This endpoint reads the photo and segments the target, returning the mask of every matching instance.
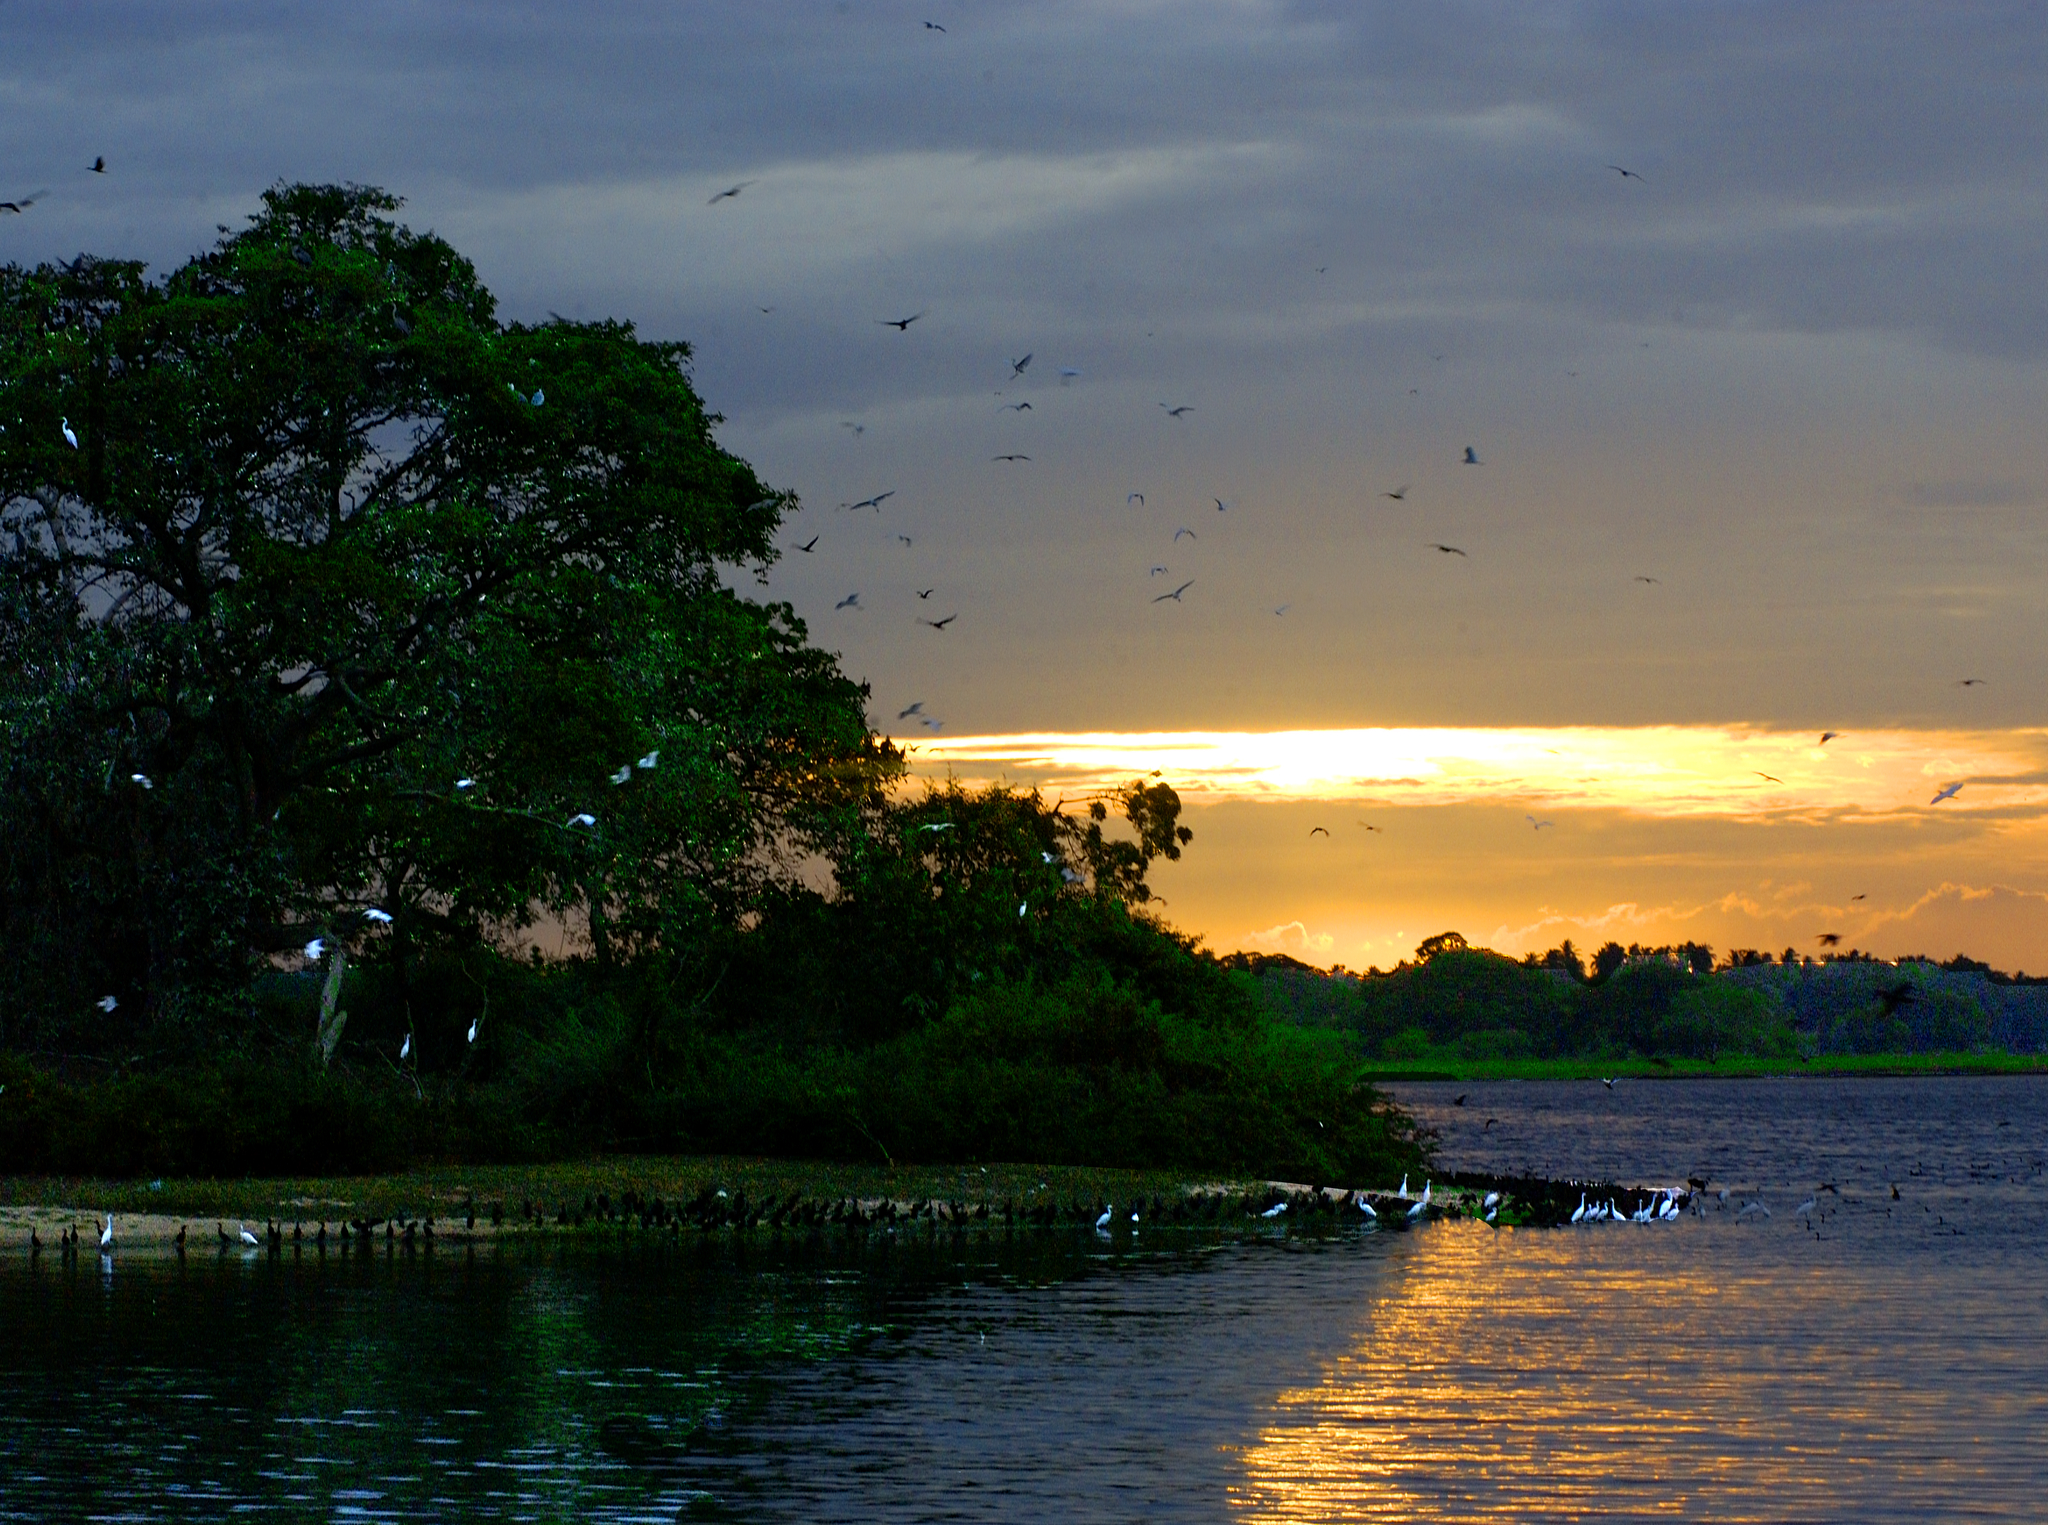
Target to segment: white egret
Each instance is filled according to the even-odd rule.
[[[248,1229],[245,1224],[238,1223],[240,1243],[247,1247],[260,1247],[262,1241]]]
[[[531,399],[532,405],[536,407],[543,406],[545,399],[545,395],[542,389],[537,388]]]
[[[1362,1212],[1370,1219],[1377,1219],[1377,1212],[1361,1193],[1357,1200],[1357,1204]]]
[[[1408,1176],[1404,1173],[1397,1195],[1406,1200],[1409,1196]]]
[[[111,1013],[118,1007],[118,1001],[116,997],[110,994],[102,997],[93,1004],[104,1013]]]
[[[1106,1205],[1104,1210],[1095,1223],[1096,1230],[1107,1230],[1113,1218],[1113,1205]]]
[[[1267,1219],[1272,1219],[1284,1214],[1287,1210],[1288,1204],[1283,1200],[1263,1212],[1260,1216]]]
[[[660,755],[658,748],[641,757],[635,765],[643,771],[655,769]]]
[[[366,920],[379,924],[390,924],[393,920],[391,914],[376,907],[369,907],[364,910],[363,914]]]
[[[1018,911],[1018,915],[1020,919],[1025,916],[1028,910],[1028,902],[1024,902],[1019,904]]]
[[[473,1045],[476,1040],[478,1030],[480,1023],[480,1017],[472,1021],[467,1033],[467,1042]]]
[[[130,775],[130,781],[138,785],[145,790],[153,790],[153,782],[150,777],[145,774],[137,772]]]
[[[1429,1193],[1427,1185],[1423,1196],[1419,1199],[1407,1210],[1406,1217],[1411,1220],[1419,1217],[1425,1213],[1429,1205]]]
[[[111,1253],[114,1243],[114,1224],[113,1215],[107,1214],[106,1223],[99,1236],[99,1246],[101,1254],[106,1255]]]
[[[1483,1200],[1482,1207],[1486,1209],[1494,1208],[1501,1202],[1501,1193],[1497,1191],[1491,1191]]]
[[[398,1057],[400,1062],[404,1062],[409,1056],[412,1043],[412,1036],[409,1032],[403,1041]]]
[[[615,786],[625,784],[630,780],[633,770],[629,763],[609,775],[609,781]]]
[[[1795,1208],[1793,1216],[1796,1218],[1811,1215],[1815,1210],[1817,1203],[1815,1197],[1810,1196]]]
[[[1582,1193],[1577,1209],[1571,1214],[1570,1222],[1579,1223],[1585,1218],[1588,1210],[1585,1195]]]
[[[565,824],[569,827],[581,826],[588,828],[594,827],[596,823],[594,816],[586,812],[572,815]]]
[[[459,792],[466,791],[474,787],[477,782],[471,777],[461,777],[454,782],[454,789]]]
[[[1486,1213],[1484,1221],[1490,1225],[1495,1224],[1498,1212],[1497,1207]]]
[[[316,961],[322,957],[325,949],[324,938],[316,937],[307,943],[302,950],[303,954],[307,959]]]
[[[79,441],[66,416],[60,420],[60,427],[62,435],[69,446],[75,450],[79,448]]]

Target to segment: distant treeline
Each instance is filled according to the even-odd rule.
[[[1588,961],[1569,943],[1518,959],[1473,946],[1452,931],[1424,941],[1413,960],[1387,972],[1322,971],[1281,955],[1236,954],[1225,962],[1255,980],[1269,1009],[1302,1026],[1344,1032],[1369,1057],[1392,1060],[1656,1056],[1696,1058],[1991,1051],[2048,1052],[2048,981],[2003,973],[1970,958],[1881,960],[1856,950],[1815,959],[1738,949],[1722,960],[1705,944],[1602,946]]]

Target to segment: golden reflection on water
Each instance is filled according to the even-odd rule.
[[[1250,1519],[1322,1521],[1634,1518],[1732,1521],[1855,1517],[1848,1500],[1924,1495],[1935,1518],[1962,1483],[1981,1509],[1993,1473],[2014,1459],[1988,1456],[1991,1435],[2025,1425],[2039,1402],[2005,1391],[1974,1359],[1964,1380],[1938,1370],[1941,1352],[1903,1348],[1915,1312],[1842,1265],[1775,1264],[1766,1273],[1722,1253],[1720,1276],[1690,1264],[1681,1239],[1693,1226],[1493,1233],[1477,1225],[1435,1225],[1404,1244],[1392,1291],[1360,1315],[1355,1342],[1315,1386],[1283,1392],[1246,1455],[1233,1502]],[[1959,1403],[1984,1408],[1975,1446],[1956,1446]]]

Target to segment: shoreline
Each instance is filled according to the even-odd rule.
[[[1482,1059],[1436,1056],[1412,1060],[1365,1060],[1362,1077],[1373,1083],[1509,1081],[1580,1081],[1614,1078],[1678,1080],[1801,1077],[1854,1078],[1914,1078],[1938,1076],[2002,1076],[2048,1074],[2048,1055],[1936,1053],[1921,1055],[1822,1055],[1808,1059],[1743,1057],[1718,1060],[1630,1058]]]

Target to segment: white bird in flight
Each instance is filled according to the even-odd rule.
[[[638,759],[635,766],[643,771],[652,770],[657,765],[660,754],[658,748]]]
[[[1538,820],[1532,815],[1525,815],[1525,819],[1529,821],[1533,829],[1539,831],[1544,828],[1554,826],[1554,822],[1547,820]]]
[[[630,780],[632,773],[632,767],[628,763],[608,776],[610,783],[616,786],[625,784]]]
[[[596,826],[595,817],[589,813],[583,812],[571,816],[565,824],[570,827],[582,826],[587,828]]]
[[[130,774],[130,781],[138,785],[145,790],[153,790],[153,782],[148,775],[139,772]]]
[[[317,960],[322,957],[324,950],[324,939],[317,937],[307,943],[302,950],[305,957],[310,960]]]
[[[376,907],[369,907],[364,910],[363,914],[366,920],[379,924],[390,924],[393,920],[391,914]]]
[[[1952,798],[1958,794],[1963,784],[1959,782],[1948,785],[1942,789],[1931,799],[1930,804],[1937,804],[1946,799]]]
[[[458,792],[466,791],[474,787],[476,782],[473,778],[463,777],[456,780],[453,787]]]
[[[104,1013],[112,1013],[118,1007],[118,999],[111,994],[102,997],[93,1004]]]

